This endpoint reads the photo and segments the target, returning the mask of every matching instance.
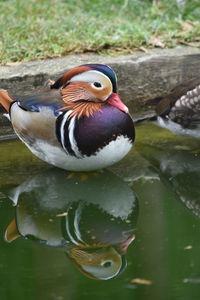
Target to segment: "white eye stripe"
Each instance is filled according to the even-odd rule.
[[[72,82],[76,81],[92,83],[94,84],[96,82],[100,83],[102,86],[103,87],[107,84],[109,83],[112,87],[112,84],[109,78],[104,74],[100,72],[95,70],[90,70],[92,71],[87,71],[77,75],[73,76],[69,82]],[[98,87],[93,86],[96,88]]]

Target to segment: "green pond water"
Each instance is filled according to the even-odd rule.
[[[186,300],[200,299],[200,153],[200,141],[190,138],[178,137],[166,131],[148,124],[137,127],[137,137],[135,146],[123,161],[106,170],[90,173],[70,173],[50,166],[33,156],[19,140],[0,142],[0,300],[32,300],[121,299],[146,299],[176,299]]]

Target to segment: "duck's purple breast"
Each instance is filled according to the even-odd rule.
[[[74,132],[74,137],[76,141],[78,147],[82,154],[90,156],[96,152],[101,149],[112,141],[117,139],[118,136],[123,136],[128,138],[132,142],[134,141],[135,135],[134,125],[130,115],[129,115],[114,107],[108,104],[101,107],[101,111],[94,112],[93,116],[89,117],[89,118],[85,116],[76,121]]]

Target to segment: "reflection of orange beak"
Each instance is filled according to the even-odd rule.
[[[117,108],[126,113],[128,113],[129,112],[128,108],[122,101],[119,97],[120,96],[116,93],[112,93],[110,97],[108,98],[107,102],[111,105]]]
[[[128,239],[121,243],[116,246],[116,248],[118,251],[120,255],[124,255],[126,253],[129,246],[135,238],[134,234],[132,237],[131,235]]]

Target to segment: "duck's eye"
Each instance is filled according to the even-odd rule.
[[[102,266],[106,268],[110,267],[112,265],[112,261],[104,261],[106,262],[102,263]]]
[[[101,88],[102,86],[100,82],[94,82],[93,85],[98,88]]]

